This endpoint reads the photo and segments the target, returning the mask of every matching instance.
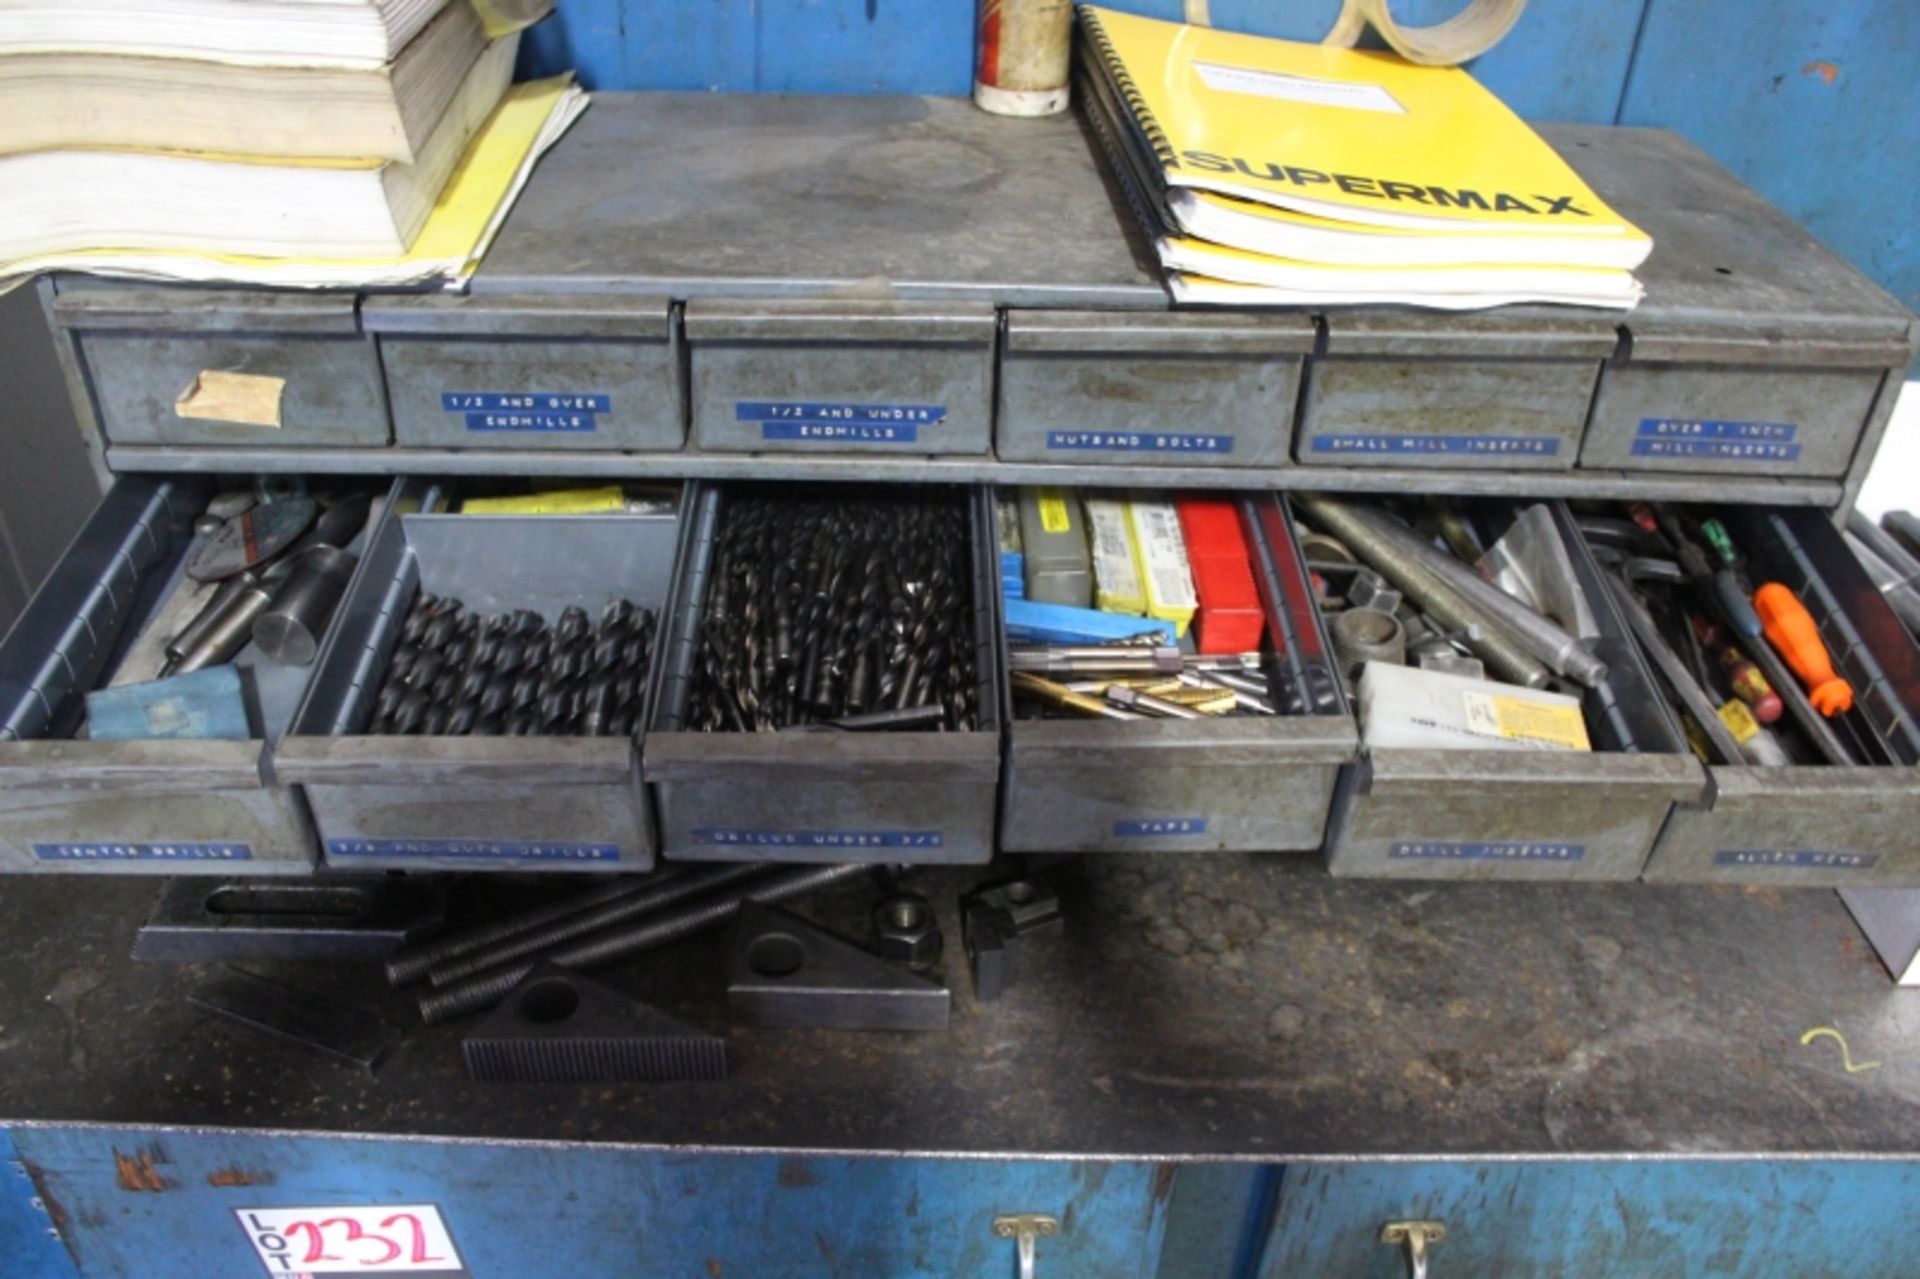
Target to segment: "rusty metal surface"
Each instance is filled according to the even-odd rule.
[[[103,1122],[785,1150],[1209,1158],[1920,1153],[1920,1003],[1895,989],[1831,892],[1637,885],[1413,884],[1330,880],[1311,856],[1093,856],[1055,864],[1066,927],[1022,940],[1021,979],[997,1004],[977,1004],[956,950],[944,961],[956,1004],[946,1032],[902,1034],[745,1029],[729,1032],[734,1074],[728,1082],[498,1089],[469,1083],[459,1059],[465,1023],[412,1031],[375,1080],[198,1017],[182,999],[194,970],[130,963],[126,946],[157,891],[152,881],[10,879],[0,900],[0,1121]],[[725,936],[715,934],[603,972],[601,978],[701,1028],[724,1029]],[[285,971],[397,1017],[408,1008],[370,969]],[[955,938],[960,889],[1003,871],[929,870],[914,878]],[[879,890],[864,888],[801,909],[830,926],[856,935]],[[536,895],[527,884],[466,882],[454,890],[455,913],[481,893],[523,905]]]

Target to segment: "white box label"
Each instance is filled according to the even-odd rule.
[[[1257,69],[1196,61],[1192,67],[1209,89],[1251,95],[1312,105],[1357,109],[1381,113],[1405,114],[1405,109],[1384,86],[1369,83],[1325,80]]]
[[[428,1204],[372,1206],[272,1207],[235,1209],[237,1219],[270,1274],[291,1279],[308,1276],[403,1274],[464,1275],[465,1269],[437,1206]]]

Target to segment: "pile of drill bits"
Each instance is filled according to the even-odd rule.
[[[1088,646],[1014,646],[1008,651],[1012,688],[1023,710],[1115,719],[1169,718],[1188,719],[1239,714],[1276,715],[1261,654],[1203,655],[1185,654],[1178,647],[1135,643]]]
[[[696,731],[776,731],[805,725],[971,731],[979,716],[969,522],[962,495],[931,490],[906,497],[872,493],[824,498],[753,492],[731,497],[716,537],[685,726]]]
[[[368,732],[381,735],[627,736],[639,721],[655,630],[654,613],[623,598],[611,601],[596,625],[583,607],[567,607],[552,624],[531,609],[484,616],[467,611],[461,601],[421,593],[407,615],[377,696]]]

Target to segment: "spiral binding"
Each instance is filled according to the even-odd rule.
[[[1154,152],[1157,160],[1164,169],[1177,169],[1179,164],[1174,150],[1114,48],[1097,14],[1085,5],[1078,8],[1078,15],[1089,39],[1097,49],[1110,82],[1119,93]]]
[[[1078,86],[1082,101],[1087,103],[1086,117],[1126,199],[1151,243],[1164,233],[1159,217],[1149,206],[1138,186],[1127,159],[1120,149],[1122,144],[1115,139],[1107,120],[1104,105],[1097,101],[1091,84],[1086,82],[1087,72],[1083,69],[1078,73],[1083,82]]]

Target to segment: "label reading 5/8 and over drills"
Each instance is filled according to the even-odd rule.
[[[947,418],[946,406],[909,404],[781,401],[740,401],[735,404],[735,421],[760,424],[762,440],[822,444],[845,443],[911,444],[919,442],[919,430],[940,425]]]

